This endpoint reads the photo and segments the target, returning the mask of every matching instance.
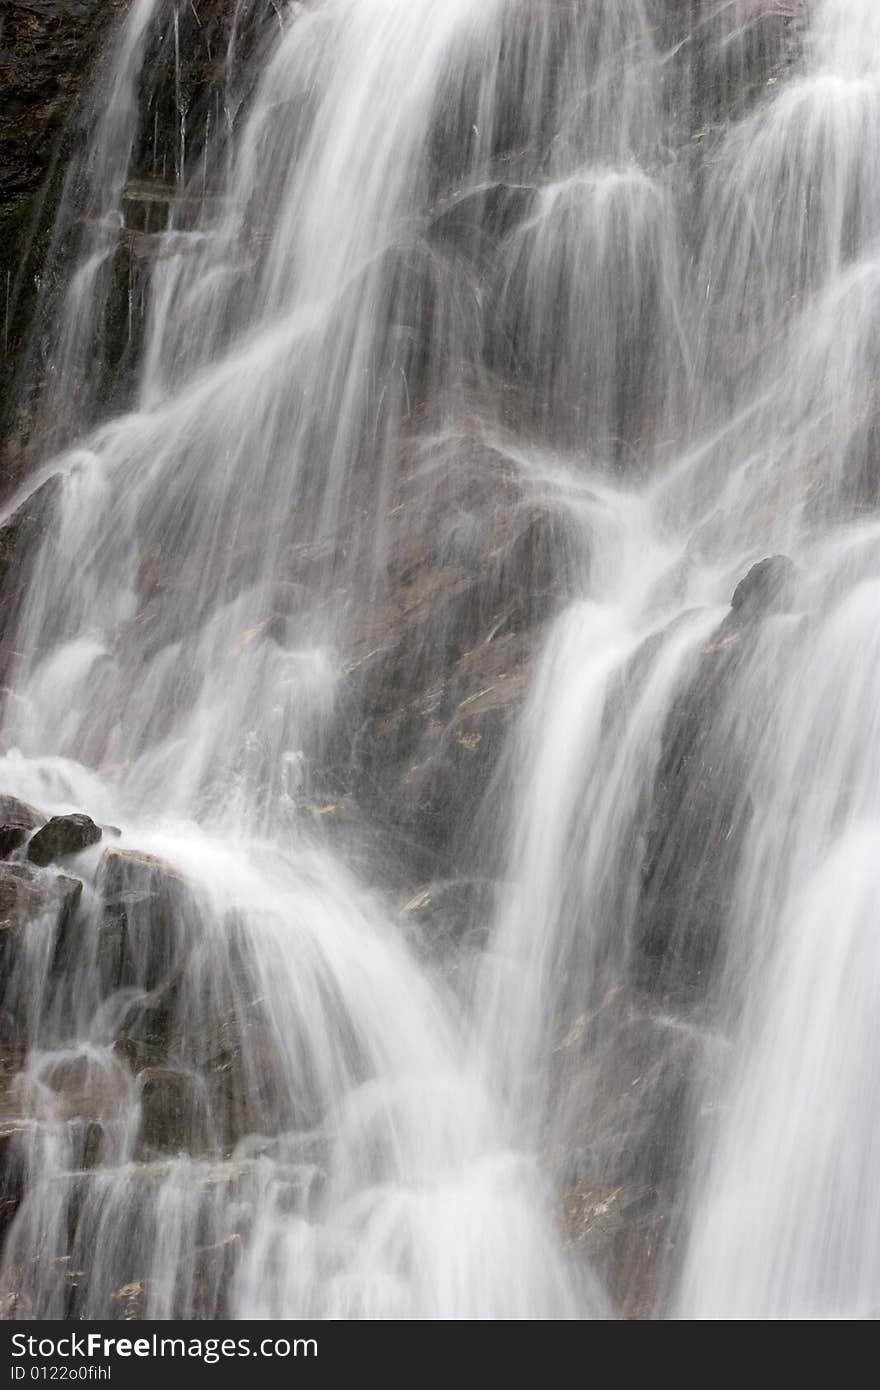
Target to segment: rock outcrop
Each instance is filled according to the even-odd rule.
[[[30,862],[43,867],[59,860],[79,853],[102,839],[102,829],[89,817],[78,812],[66,815],[53,817],[32,836],[27,845],[27,857]]]

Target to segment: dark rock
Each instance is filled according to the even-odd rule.
[[[149,1297],[149,1281],[139,1280],[129,1282],[119,1287],[111,1296],[112,1318],[124,1321],[141,1321],[145,1318]]]
[[[0,672],[6,667],[9,648],[27,588],[39,541],[45,532],[58,498],[60,485],[58,477],[52,477],[33,490],[0,524]],[[35,814],[32,825],[40,824],[43,818]],[[0,708],[6,697],[6,692],[0,692]],[[3,797],[4,803],[15,799]],[[9,823],[8,814],[2,818]],[[0,489],[4,480],[0,475]]]
[[[52,923],[57,940],[66,930],[77,909],[82,891],[82,882],[63,875],[50,876],[39,873],[28,865],[0,863],[0,995],[4,995],[4,1007],[17,1017],[28,1004],[30,984],[16,968],[20,960],[21,947],[28,931],[37,923],[49,919]]]
[[[0,859],[8,859],[12,853],[23,845],[27,838],[28,832],[24,827],[18,826],[0,825]]]
[[[22,1140],[26,1132],[11,1122],[0,1127],[0,1242],[4,1238],[9,1227],[22,1200],[25,1173]]]
[[[487,260],[498,245],[527,213],[535,195],[535,188],[498,181],[457,195],[434,213],[429,224],[428,236],[445,248],[473,259],[479,267]]]
[[[80,1165],[85,1170],[90,1170],[98,1167],[101,1161],[104,1144],[104,1128],[100,1122],[93,1120],[87,1120],[81,1127],[81,1144]]]
[[[191,892],[182,876],[171,866],[151,856],[111,847],[104,852],[98,869],[97,884],[105,902],[98,949],[98,966],[103,993],[109,994],[122,987],[133,986],[150,992],[174,974],[187,948],[188,930],[197,918]]]
[[[194,1074],[166,1068],[148,1068],[138,1078],[141,1108],[140,1151],[147,1154],[151,1152],[176,1153],[184,1151],[196,1154],[204,1150],[207,1138],[205,1091]]]
[[[796,567],[790,559],[781,555],[766,558],[754,564],[737,586],[731,601],[732,612],[741,620],[770,613],[788,611],[797,573]]]
[[[102,836],[101,828],[86,815],[78,813],[54,817],[34,835],[28,843],[27,857],[31,862],[44,867],[62,857],[78,853],[99,841]]]
[[[167,1062],[177,1040],[175,1026],[181,1002],[181,976],[178,974],[130,1004],[125,1011],[117,1033],[115,1051],[137,1071]]]
[[[214,1320],[227,1318],[230,1314],[229,1294],[237,1271],[242,1261],[244,1248],[241,1236],[233,1232],[223,1239],[210,1244],[197,1247],[194,1253],[193,1288],[193,1316],[200,1320]]]
[[[53,1113],[78,1122],[118,1119],[124,1113],[130,1098],[131,1077],[118,1059],[109,1053],[94,1053],[90,1051],[49,1056],[39,1065],[39,1082],[54,1094]],[[84,1145],[88,1136],[83,1136]]]
[[[725,936],[733,876],[751,815],[742,750],[735,736],[735,711],[729,703],[740,671],[753,652],[752,640],[737,628],[728,628],[728,617],[701,652],[691,679],[684,683],[670,711],[662,735],[662,751],[643,830],[642,890],[636,932],[639,983],[661,995],[692,996],[708,989]]]
[[[15,313],[15,288],[23,290],[34,277],[40,265],[29,258],[35,250],[34,224],[39,218],[42,192],[51,173],[64,127],[88,78],[95,46],[106,32],[109,11],[120,10],[122,0],[5,0],[0,17],[0,278],[13,289],[11,322],[7,323],[8,347],[14,350],[23,319]]]
[[[210,1021],[200,1038],[192,1037],[190,1048],[203,1072],[218,1141],[228,1153],[244,1135],[251,1133],[275,1134],[290,1128],[315,1122],[320,1111],[315,1112],[306,1079],[299,1098],[300,1110],[291,1095],[283,1057],[262,1000],[250,997],[241,1001]]]
[[[689,1015],[658,1009],[651,997],[627,989],[612,992],[591,1015],[581,1016],[553,1051],[556,1141],[560,1157],[558,1178],[565,1228],[569,1241],[587,1257],[625,1316],[652,1316],[680,1228],[682,1180],[686,1177],[693,1135],[694,1087],[706,1077],[706,1062],[723,1044]]]
[[[530,493],[507,459],[490,449],[455,439],[403,477],[397,504],[388,516],[388,586],[377,593],[351,600],[353,636],[348,674],[348,714],[354,733],[350,746],[339,754],[341,785],[354,769],[353,796],[390,838],[401,861],[408,865],[407,882],[461,871],[460,852],[470,844],[474,822],[490,788],[509,729],[525,699],[532,665],[546,635],[546,624],[569,598],[586,587],[588,556],[581,528],[563,506]]]

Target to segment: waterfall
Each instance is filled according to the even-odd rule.
[[[39,495],[45,518],[1,652],[0,791],[34,820],[85,813],[95,837],[47,866],[19,836],[0,883],[29,918],[3,945],[3,1137],[17,1193],[3,1244],[0,1298],[12,1318],[870,1318],[880,1301],[877,889],[880,842],[876,346],[880,317],[880,14],[874,0],[304,0],[210,0],[203,20],[178,0],[131,0],[98,65],[49,244],[52,284],[42,293],[18,387],[30,410],[29,478],[0,519]]]

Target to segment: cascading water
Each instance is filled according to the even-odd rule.
[[[2,712],[0,789],[50,815],[84,810],[105,828],[101,841],[55,868],[9,867],[43,905],[5,968],[4,1016],[17,1030],[3,1103],[20,1197],[6,1235],[0,1283],[10,1317],[474,1317],[870,1317],[880,1301],[877,1055],[878,736],[876,358],[880,221],[880,15],[873,0],[694,0],[688,7],[657,0],[317,0],[310,4],[225,3],[218,77],[199,130],[189,116],[179,8],[169,0],[133,0],[98,79],[83,156],[70,167],[52,251],[75,262],[55,315],[32,431],[33,475],[54,508],[16,623]],[[413,922],[434,893],[478,890],[467,938],[445,951]],[[108,331],[122,263],[128,264],[125,331]],[[496,749],[467,783],[461,760]]]

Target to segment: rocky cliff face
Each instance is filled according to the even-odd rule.
[[[496,795],[503,795],[503,755],[552,620],[589,579],[590,548],[558,500],[525,487],[509,457],[462,437],[449,437],[451,488],[426,508],[423,460],[404,458],[387,516],[387,582],[380,592],[361,592],[340,563],[358,519],[356,498],[346,532],[292,547],[264,632],[283,631],[303,589],[321,589],[344,617],[344,699],[301,808],[326,830],[371,837],[404,931],[453,976],[462,955],[475,950],[497,888],[496,871],[475,853]],[[756,582],[706,648],[663,733],[657,781],[639,827],[645,849],[632,990],[625,998],[581,999],[558,1021],[558,1083],[575,1115],[583,1088],[602,1097],[604,1127],[587,1135],[567,1130],[555,1155],[566,1236],[599,1266],[624,1309],[645,1312],[675,1236],[679,1139],[700,1040],[704,984],[723,937],[724,892],[750,811],[725,723],[725,696],[776,597]],[[9,801],[0,819],[0,988],[5,994],[3,1065],[8,1089],[19,1071],[28,1024],[20,967],[35,931],[48,932],[49,998],[63,1000],[66,973],[92,969],[102,1003],[117,989],[142,986],[142,996],[116,1021],[113,1076],[88,1071],[43,1078],[77,1121],[77,1162],[88,1172],[112,1138],[114,1104],[135,1087],[142,1103],[138,1156],[147,1159],[215,1144],[227,1155],[250,1129],[255,1094],[264,1115],[274,1063],[257,999],[242,1014],[229,997],[209,1001],[193,1024],[199,944],[174,925],[195,918],[188,887],[170,866],[104,846],[87,908],[98,939],[97,959],[83,959],[81,886],[76,859],[92,842],[65,840],[36,862],[28,847],[49,831],[40,812]],[[0,17],[0,295],[9,296],[3,348],[14,365],[38,281],[60,165],[77,133],[75,112],[102,37],[126,0],[13,0]],[[669,5],[670,41],[696,45],[684,129],[696,141],[725,117],[725,93],[745,102],[784,58],[788,16],[764,18],[731,72],[710,72],[692,6]],[[0,586],[8,616],[24,592],[28,561],[51,503],[52,484],[0,524]],[[218,29],[185,14],[183,78],[194,128],[218,80],[228,6],[211,12]],[[157,607],[176,603],[186,624],[187,574],[171,554],[141,577],[132,629],[119,640],[148,644]],[[145,146],[133,178],[122,257],[149,255],[149,209],[169,197],[169,169],[155,169]],[[523,209],[497,185],[497,207],[440,214],[432,233],[448,247],[467,241],[472,220],[522,216]],[[173,147],[175,108],[167,35],[156,33],[157,121]],[[11,422],[0,496],[20,481],[19,423]],[[0,1220],[9,1223],[22,1193],[12,1163],[0,1199]],[[132,1268],[112,1297],[136,1310],[142,1272]],[[205,1259],[231,1260],[239,1234],[229,1231]],[[12,1145],[19,1131],[12,1124],[0,1132],[0,1144]],[[78,1308],[76,1289],[64,1288],[65,1312]],[[223,1304],[205,1297],[199,1311],[215,1316]],[[251,964],[232,955],[229,969],[246,974]],[[192,1089],[197,1069],[207,1090]],[[347,573],[336,589],[326,576]]]

